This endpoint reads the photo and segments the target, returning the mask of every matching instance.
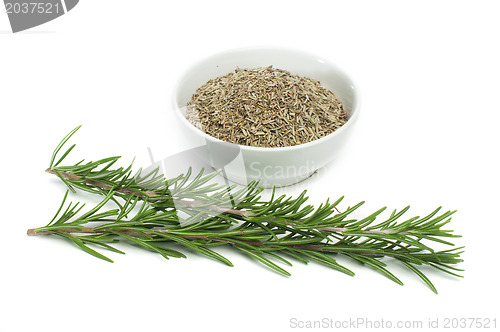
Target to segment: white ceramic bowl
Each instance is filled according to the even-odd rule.
[[[200,153],[198,157],[215,168],[223,168],[226,178],[236,183],[245,184],[253,180],[259,180],[261,186],[268,188],[274,186],[284,186],[296,183],[308,177],[318,169],[333,161],[349,135],[352,126],[359,113],[359,94],[352,80],[334,64],[322,57],[291,49],[268,47],[254,47],[226,51],[206,58],[191,67],[182,75],[173,92],[173,108],[178,117],[185,140],[189,140],[192,144],[206,147],[207,153]],[[273,148],[244,146],[227,143],[206,134],[198,129],[185,119],[186,105],[196,90],[210,80],[231,72],[238,68],[252,68],[270,66],[286,70],[292,74],[319,80],[323,86],[332,91],[343,104],[349,118],[347,122],[333,133],[314,141],[294,146]]]

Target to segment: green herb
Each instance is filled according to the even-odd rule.
[[[221,77],[211,80],[197,90],[188,104],[186,114],[186,118],[199,129],[214,137],[229,142],[242,145],[265,147],[280,147],[291,146],[314,141],[331,133],[347,122],[347,116],[342,104],[332,92],[321,86],[320,82],[311,79],[293,75],[286,71],[270,67],[251,69],[240,69]]]
[[[336,209],[343,197],[333,202],[328,201],[317,207],[308,204],[305,191],[295,198],[284,195],[276,197],[274,189],[270,199],[261,199],[263,189],[252,183],[243,188],[220,186],[211,182],[215,174],[191,176],[191,171],[167,181],[157,170],[145,175],[132,173],[132,166],[112,168],[121,157],[111,157],[92,162],[80,162],[74,165],[60,166],[74,145],[58,158],[61,149],[78,128],[76,128],[59,144],[54,152],[48,172],[56,175],[73,191],[77,189],[104,196],[99,204],[82,214],[83,203],[67,203],[68,192],[53,219],[45,226],[28,230],[29,235],[50,234],[66,238],[88,253],[107,261],[113,261],[94,249],[98,247],[120,253],[124,253],[111,245],[118,242],[127,242],[166,257],[186,257],[184,253],[178,250],[178,246],[232,266],[231,262],[212,248],[220,246],[229,246],[251,257],[280,274],[291,275],[281,265],[292,265],[291,260],[307,263],[313,261],[353,276],[353,271],[335,260],[335,255],[342,255],[377,270],[400,285],[402,281],[389,271],[382,258],[387,257],[400,262],[419,277],[436,293],[435,287],[419,267],[426,266],[460,277],[456,266],[460,261],[461,247],[455,247],[447,239],[461,237],[444,228],[451,220],[451,216],[455,211],[440,212],[440,207],[424,217],[404,218],[409,207],[391,213],[389,218],[380,219],[384,207],[359,220],[354,218],[355,211],[364,203],[359,203],[340,212]],[[451,250],[438,250],[432,248],[432,244],[451,246]]]

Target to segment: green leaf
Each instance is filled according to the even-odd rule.
[[[94,214],[104,206],[111,198],[114,194],[114,192],[113,191],[109,191],[106,197],[92,209],[81,216],[80,219],[85,219],[93,215]]]
[[[444,264],[434,263],[436,264],[430,263],[429,264],[429,265],[441,271],[454,276],[461,278],[463,278],[463,276],[456,273],[450,271],[445,268],[461,271],[464,271],[459,269],[458,269],[448,266]]]
[[[181,244],[187,247],[208,257],[212,258],[221,262],[229,266],[234,266],[228,259],[221,255],[210,249],[196,244],[192,242],[181,237],[168,234],[160,232],[153,232],[153,233]]]
[[[50,162],[50,167],[51,169],[54,165],[54,161],[57,155],[66,142],[80,129],[81,125],[79,125],[63,138],[63,139],[58,145],[54,151]],[[67,154],[68,153],[64,154],[67,155]]]
[[[340,264],[334,259],[326,254],[320,252],[316,252],[311,250],[301,250],[300,252],[308,257],[313,260],[319,263],[324,265],[342,272],[351,276],[353,276],[356,274],[354,272]]]
[[[54,222],[61,211],[64,205],[68,195],[69,191],[68,189],[65,193],[65,194],[58,210],[52,219],[47,225],[48,226],[49,226]]]
[[[72,241],[73,242],[83,250],[89,254],[106,261],[113,263],[113,261],[107,257],[94,250],[87,246],[79,239],[67,234],[59,232],[54,232],[54,234],[56,234],[66,238]]]
[[[412,264],[408,263],[403,260],[400,260],[404,265],[412,271],[424,281],[430,288],[435,294],[438,294],[437,290],[430,280],[419,270],[414,266]]]
[[[196,252],[197,251],[205,255],[221,262],[226,265],[233,267],[234,266],[231,261],[230,261],[226,258],[218,253],[208,248],[201,246],[197,246]]]
[[[293,266],[292,263],[287,260],[281,256],[276,253],[272,252],[266,251],[266,255],[270,256],[280,261],[289,266]],[[280,253],[281,253],[281,251],[277,251]]]
[[[74,148],[76,145],[77,144],[73,144],[70,148],[68,148],[61,158],[53,165],[52,164],[51,168],[54,168],[58,166],[67,156]]]
[[[246,253],[252,257],[253,257],[268,267],[277,272],[286,276],[291,276],[291,274],[287,271],[282,268],[268,259],[264,257],[256,252],[252,252],[252,251],[239,246],[237,246],[238,249]]]
[[[363,256],[357,254],[347,253],[343,253],[346,255],[364,264],[368,265],[384,274],[392,280],[400,285],[404,285],[402,281],[384,267],[386,265],[374,258]]]
[[[184,254],[178,251],[160,246],[156,246],[157,249],[160,250],[165,253],[165,255],[172,257],[179,258],[188,258]]]
[[[112,246],[107,243],[118,242],[118,240],[110,238],[101,238],[93,236],[79,236],[78,238],[84,243],[85,243],[89,242],[103,247],[114,252],[121,254],[125,254],[123,251],[119,250]]]
[[[69,190],[71,190],[71,192],[76,193],[76,191],[71,183],[63,177],[62,176],[56,169],[54,172],[56,175],[56,176],[60,178],[63,183],[65,183]]]
[[[290,249],[287,249],[283,252],[290,256],[304,263],[304,264],[308,264],[309,262],[309,260],[308,260],[296,252]]]
[[[147,242],[135,237],[129,236],[123,233],[119,232],[111,232],[141,246],[151,250],[158,253],[164,257],[164,258],[169,259],[168,256],[164,250],[158,248],[158,247]]]

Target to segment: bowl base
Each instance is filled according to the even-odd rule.
[[[260,181],[258,186],[264,188],[264,189],[281,188],[292,186],[307,180],[315,174],[318,170],[315,170],[307,174],[307,175],[291,179],[288,181],[283,181],[278,183],[274,180],[270,181],[262,180],[255,179],[255,181]],[[252,181],[251,179],[247,182],[235,178],[228,175],[224,172],[220,173],[224,178],[232,184],[235,184],[243,186],[249,185],[247,184]]]

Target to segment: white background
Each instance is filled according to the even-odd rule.
[[[225,331],[291,331],[290,320],[344,320],[366,318],[376,321],[423,320],[425,328],[429,319],[462,318],[496,318],[499,326],[497,273],[499,180],[500,66],[500,7],[496,1],[251,1],[114,1],[83,0],[65,16],[22,33],[12,35],[6,14],[0,12],[0,130],[1,156],[0,331],[145,331],[181,331],[207,329]],[[406,285],[401,287],[371,269],[342,260],[358,274],[354,278],[315,264],[293,264],[290,278],[281,277],[238,253],[223,251],[236,264],[234,268],[191,254],[188,259],[164,259],[123,244],[126,255],[108,254],[116,263],[112,264],[96,259],[58,238],[26,236],[26,229],[47,224],[55,211],[65,190],[57,180],[44,172],[56,143],[74,126],[84,125],[72,142],[78,143],[74,158],[94,159],[119,154],[128,162],[136,155],[136,166],[148,166],[147,146],[160,158],[180,150],[170,108],[171,90],[179,74],[195,61],[220,50],[253,45],[289,46],[326,56],[350,73],[359,85],[364,100],[355,131],[339,160],[306,182],[289,190],[294,194],[307,187],[312,203],[345,195],[345,206],[366,199],[366,205],[355,214],[360,217],[382,206],[399,209],[411,203],[411,214],[424,215],[438,206],[458,210],[450,227],[464,236],[455,243],[466,246],[463,280],[425,269],[440,292],[435,296],[419,279],[396,264],[390,266]]]

